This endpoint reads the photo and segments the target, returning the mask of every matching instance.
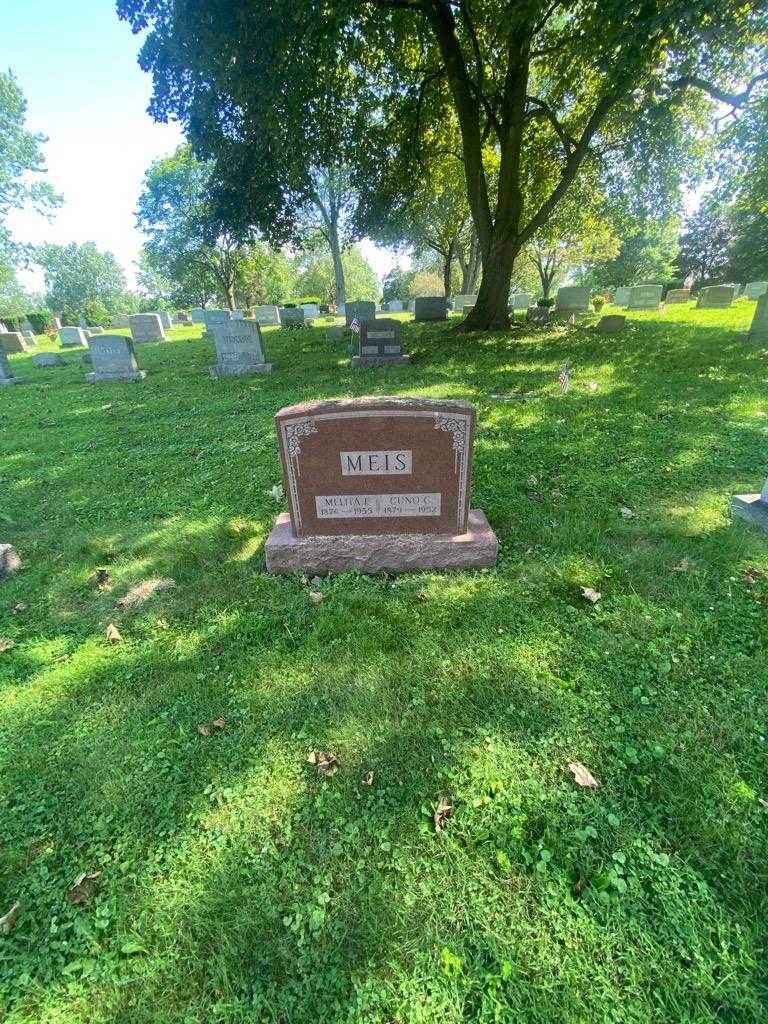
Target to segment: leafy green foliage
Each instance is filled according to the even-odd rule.
[[[334,302],[336,279],[332,258],[314,246],[297,256],[297,274],[295,287],[299,292],[319,295],[322,302]],[[366,300],[378,301],[381,291],[377,276],[355,244],[345,249],[341,257],[344,269],[346,293],[350,301]]]
[[[665,220],[649,220],[639,223],[632,232],[622,239],[617,255],[611,259],[595,261],[587,274],[582,275],[582,279],[600,288],[643,283],[666,283],[675,276],[675,262],[679,249],[677,220],[672,218]]]
[[[726,212],[720,202],[716,198],[703,201],[697,210],[688,220],[680,240],[680,252],[676,259],[679,275],[685,279],[692,273],[700,283],[721,279],[727,268],[729,261],[729,251],[733,235],[733,231]]]
[[[49,243],[37,248],[34,260],[43,268],[47,292],[46,301],[51,310],[67,309],[73,313],[83,316],[87,302],[99,302],[110,312],[116,311],[125,289],[126,283],[122,269],[111,252],[100,252],[92,241],[81,244],[73,242],[66,245]]]
[[[669,307],[664,317],[631,313],[623,336],[597,338],[587,316],[574,328],[484,334],[467,357],[466,341],[444,326],[403,326],[412,366],[360,375],[323,330],[265,331],[265,349],[280,369],[269,377],[210,382],[213,347],[197,327],[172,330],[170,343],[142,346],[138,357],[150,376],[139,385],[86,385],[79,353],[65,352],[66,368],[38,371],[25,354],[9,357],[23,384],[4,393],[0,410],[1,525],[25,562],[22,574],[1,584],[0,635],[16,643],[0,655],[0,792],[4,810],[0,865],[0,914],[22,903],[0,957],[0,1002],[8,1024],[320,1022],[430,1024],[734,1022],[760,1024],[765,1015],[766,759],[768,549],[763,534],[727,517],[729,495],[760,487],[765,447],[764,352],[743,342],[753,303],[718,312]],[[281,505],[269,493],[280,476],[273,411],[298,400],[373,393],[465,397],[478,407],[473,501],[485,510],[501,542],[498,566],[485,572],[303,581],[266,575],[262,547]],[[177,584],[131,610],[115,606],[137,581],[172,577]],[[333,751],[340,769],[328,780],[305,762],[310,751]],[[576,788],[566,765],[580,760],[602,784],[596,793]],[[82,904],[66,897],[76,878],[102,872]],[[437,836],[432,815],[445,795],[455,810]],[[556,378],[566,358],[572,362],[572,389],[562,397]],[[579,588],[597,587],[603,600],[587,606]],[[107,569],[111,591],[90,580],[97,567]],[[226,725],[201,736],[196,725],[222,718]],[[123,642],[106,642],[108,623],[116,623]]]

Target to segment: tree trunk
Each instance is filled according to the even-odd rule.
[[[331,220],[328,232],[328,240],[332,258],[333,264],[335,284],[335,305],[340,305],[346,303],[346,288],[345,277],[338,234],[338,225],[335,220]]]
[[[473,227],[471,232],[469,258],[465,270],[463,267],[462,294],[473,294],[476,292],[481,265],[481,257],[479,241],[476,230]]]
[[[509,314],[508,307],[511,276],[514,263],[519,251],[519,246],[514,238],[500,238],[494,233],[489,251],[489,257],[483,263],[483,275],[476,303],[467,317],[456,329],[466,331],[507,329],[509,325]]]
[[[446,299],[450,299],[451,289],[451,273],[454,256],[455,242],[451,241],[444,256],[443,265],[443,278],[444,294]]]

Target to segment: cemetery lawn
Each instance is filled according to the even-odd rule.
[[[457,1024],[461,1022],[765,1022],[768,1018],[768,769],[768,537],[726,514],[731,494],[759,490],[766,475],[768,351],[744,340],[755,303],[740,301],[726,312],[670,307],[665,315],[631,314],[626,334],[600,339],[589,325],[466,337],[438,325],[405,327],[412,367],[351,372],[342,341],[325,341],[323,329],[264,333],[272,376],[212,381],[213,346],[196,327],[173,329],[170,343],[136,346],[144,383],[87,385],[79,352],[65,351],[66,368],[37,370],[27,354],[10,358],[23,384],[0,390],[0,540],[15,544],[25,567],[0,586],[0,916],[21,903],[0,942],[0,1018],[15,1024],[337,1024]],[[370,393],[468,399],[478,408],[473,505],[484,509],[501,542],[498,567],[480,573],[315,580],[270,577],[264,572],[263,544],[283,503],[268,494],[281,477],[272,416],[289,402]],[[132,607],[115,607],[135,585],[156,578],[176,581]],[[326,779],[307,760],[312,751],[336,754],[339,770]],[[596,791],[576,785],[568,762],[581,762],[600,782]],[[572,390],[561,396],[556,377],[567,358],[572,363]],[[442,797],[454,808],[436,835],[433,814]],[[97,567],[109,572],[104,590],[90,580]],[[594,605],[582,596],[582,586],[603,595]]]

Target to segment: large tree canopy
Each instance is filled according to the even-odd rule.
[[[306,190],[312,168],[334,156],[359,168],[362,187],[375,187],[378,169],[396,160],[405,191],[418,173],[421,143],[442,137],[438,127],[450,121],[458,133],[469,207],[478,233],[484,269],[478,301],[467,322],[468,328],[506,325],[509,282],[517,253],[545,226],[588,159],[599,159],[616,178],[646,179],[650,194],[664,178],[685,175],[685,164],[674,150],[701,128],[702,94],[738,107],[750,102],[768,78],[760,69],[766,50],[766,5],[735,0],[603,0],[483,0],[339,0],[321,7],[313,0],[275,0],[265,5],[249,0],[118,0],[118,10],[138,30],[150,28],[140,60],[154,75],[153,114],[181,119],[200,151],[216,158],[216,184],[225,210],[253,204],[281,230],[292,220],[291,196]]]
[[[61,310],[67,308],[81,315],[89,302],[99,302],[110,313],[118,311],[126,284],[123,271],[112,253],[99,251],[93,242],[78,244],[73,242],[66,245],[46,244],[37,249],[35,260],[43,268],[47,292],[46,301],[51,310]]]

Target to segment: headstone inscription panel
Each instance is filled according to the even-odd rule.
[[[764,342],[768,344],[768,292],[761,295],[758,299],[748,337],[750,341]]]
[[[576,286],[566,286],[558,289],[556,296],[556,311],[561,312],[586,312],[589,306],[590,294],[590,290],[588,287]]]
[[[447,304],[444,296],[434,296],[430,297],[419,297],[414,300],[414,316],[416,322],[428,322],[445,320],[447,316]]]
[[[627,309],[636,311],[643,310],[650,310],[658,312],[661,304],[663,291],[663,285],[658,285],[650,284],[648,285],[636,285],[631,287],[627,303]]]
[[[217,363],[209,368],[213,377],[237,376],[255,373],[270,373],[273,365],[265,362],[262,348],[260,327],[256,321],[234,318],[225,323],[216,324],[211,327],[217,354]]]
[[[0,386],[5,386],[18,383],[19,379],[13,375],[9,359],[6,352],[0,346]]]
[[[87,336],[82,328],[70,326],[60,328],[59,335],[61,347],[65,348],[76,347],[81,347],[87,345]]]
[[[696,308],[720,308],[718,309],[730,308],[734,295],[734,287],[731,285],[715,285],[702,288],[697,303]]]
[[[756,300],[762,295],[768,292],[768,281],[753,281],[745,284],[744,295],[747,299]]]
[[[359,334],[359,347],[358,354],[352,358],[351,364],[353,368],[393,365],[404,365],[410,363],[410,357],[402,352],[402,325],[400,321],[388,318],[381,318],[372,322],[363,322]]]
[[[159,314],[154,313],[145,313],[129,315],[129,323],[132,339],[135,343],[140,343],[166,340],[165,334]]]
[[[89,347],[93,372],[86,375],[86,380],[91,383],[106,381],[126,381],[143,380],[146,376],[146,372],[139,369],[136,361],[133,340],[123,335],[111,334],[103,334],[89,339]]]
[[[0,334],[0,350],[7,354],[12,353],[21,353],[26,352],[32,347],[20,332],[4,332]]]
[[[398,572],[428,568],[480,567],[495,564],[498,543],[482,511],[469,509],[475,417],[474,407],[463,401],[378,397],[314,402],[283,408],[275,417],[289,511],[281,515],[266,544],[267,568],[272,572]]]

